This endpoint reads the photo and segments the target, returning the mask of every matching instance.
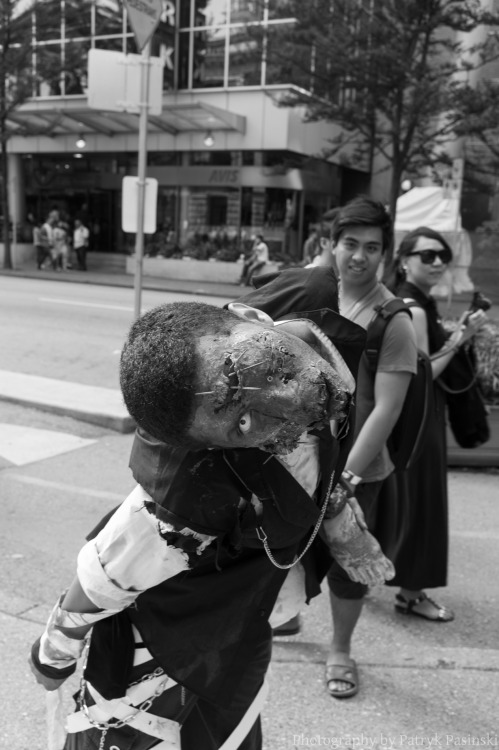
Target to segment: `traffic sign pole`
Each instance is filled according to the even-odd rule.
[[[141,316],[141,302],[143,267],[144,233],[145,197],[146,189],[147,147],[148,117],[149,81],[150,55],[151,43],[149,39],[142,52],[141,61],[140,110],[139,123],[138,174],[138,204],[137,217],[138,223],[137,228],[135,250],[134,304],[134,313],[136,319]]]

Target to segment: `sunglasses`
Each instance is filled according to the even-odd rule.
[[[452,252],[448,249],[437,250],[435,249],[425,249],[408,254],[411,255],[419,255],[423,264],[428,265],[432,265],[438,256],[443,264],[449,264],[452,260]]]

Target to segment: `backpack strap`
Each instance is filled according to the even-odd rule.
[[[412,318],[409,307],[414,306],[400,298],[394,298],[387,300],[382,304],[374,306],[375,315],[371,320],[367,328],[366,344],[364,351],[370,371],[375,374],[377,368],[378,360],[383,338],[387,325],[394,315],[400,312],[405,312]]]

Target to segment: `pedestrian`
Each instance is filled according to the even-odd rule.
[[[73,247],[75,251],[79,270],[83,271],[87,271],[86,260],[86,256],[88,248],[90,234],[88,229],[79,218],[75,220],[73,235]]]
[[[53,234],[53,239],[56,262],[56,271],[68,271],[69,251],[69,237],[68,232],[69,228],[66,222],[59,220],[54,227]]]
[[[407,471],[395,474],[397,501],[400,506],[402,522],[394,560],[397,572],[392,584],[401,587],[395,598],[395,608],[398,612],[438,622],[448,622],[454,619],[453,612],[427,595],[423,589],[447,586],[448,529],[447,455],[445,413],[445,393],[438,383],[438,378],[449,364],[458,348],[473,336],[486,320],[484,310],[479,310],[461,321],[455,332],[449,338],[443,326],[435,301],[430,292],[439,282],[452,261],[452,250],[441,234],[427,227],[418,227],[404,237],[396,254],[388,283],[398,296],[416,303],[411,309],[418,347],[430,355],[434,386],[434,407],[431,417],[432,422],[422,454]]]
[[[44,239],[42,235],[42,222],[35,219],[32,230],[33,238],[33,243],[36,255],[37,269],[41,271],[44,267],[44,263],[48,256],[44,243]]]
[[[257,234],[248,260],[244,263],[242,273],[239,282],[240,286],[250,286],[257,271],[261,270],[269,261],[269,250],[262,234]]]
[[[57,252],[55,246],[54,230],[58,220],[55,212],[51,211],[41,228],[40,239],[45,253],[45,257],[50,259],[52,270],[57,270]]]
[[[387,327],[380,350],[376,375],[372,376],[366,356],[361,358],[357,380],[355,428],[353,442],[342,479],[350,494],[355,497],[364,513],[367,525],[372,533],[385,524],[379,494],[384,480],[394,469],[385,443],[400,414],[412,374],[416,372],[416,340],[409,315],[395,315]],[[393,232],[391,219],[382,204],[361,196],[335,211],[329,240],[325,238],[323,248],[333,254],[339,275],[339,310],[342,315],[365,329],[376,314],[375,308],[394,296],[378,281],[377,274]],[[350,579],[336,559],[327,572],[333,622],[333,634],[326,662],[326,685],[331,696],[337,698],[351,697],[359,691],[358,665],[351,656],[352,637],[361,612],[367,587]],[[307,289],[307,298],[299,300],[290,287],[289,298],[293,300],[288,310],[283,302],[285,295],[283,279],[279,314],[298,313],[316,299],[322,299],[329,283],[331,304],[333,300],[332,269],[318,268],[304,269],[302,282]],[[264,287],[254,295],[248,294],[242,301],[264,309],[272,315],[272,308],[265,307]],[[277,635],[297,633],[299,626],[296,614],[293,619],[283,623],[273,631]]]
[[[317,244],[313,258],[304,266],[307,268],[317,266],[325,267],[323,266],[334,267],[334,262],[331,253],[331,244],[332,222],[323,220],[316,229],[316,236]]]
[[[120,378],[125,403],[139,426],[131,461],[138,485],[120,507],[101,523],[79,555],[77,577],[55,607],[44,633],[32,648],[32,668],[38,681],[48,690],[56,689],[74,670],[90,629],[89,649],[76,712],[69,717],[65,750],[122,747],[145,750],[155,746],[183,750],[216,750],[231,736],[231,748],[258,750],[262,745],[259,717],[272,638],[268,618],[288,568],[294,564],[302,540],[311,544],[321,526],[331,547],[352,575],[372,584],[394,574],[373,537],[361,529],[345,496],[333,506],[329,501],[337,470],[344,464],[343,436],[333,437],[329,420],[346,421],[355,382],[334,345],[303,322],[301,335],[316,342],[314,346],[279,325],[257,310],[241,306],[233,312],[193,302],[163,305],[148,312],[133,324],[121,357]],[[307,473],[280,459],[297,453],[307,462]],[[356,327],[344,321],[345,336],[355,335]]]

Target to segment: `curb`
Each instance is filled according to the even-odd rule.
[[[134,433],[136,426],[132,416],[114,416],[98,412],[92,412],[81,410],[76,407],[65,407],[54,404],[40,403],[35,398],[31,399],[0,394],[0,401],[8,402],[22,406],[35,408],[41,411],[71,418],[105,428],[110,429],[122,434]]]
[[[126,408],[119,390],[86,385],[8,371],[0,370],[0,400],[25,406],[33,407],[46,412],[73,418],[124,433],[134,432],[135,423]]]

